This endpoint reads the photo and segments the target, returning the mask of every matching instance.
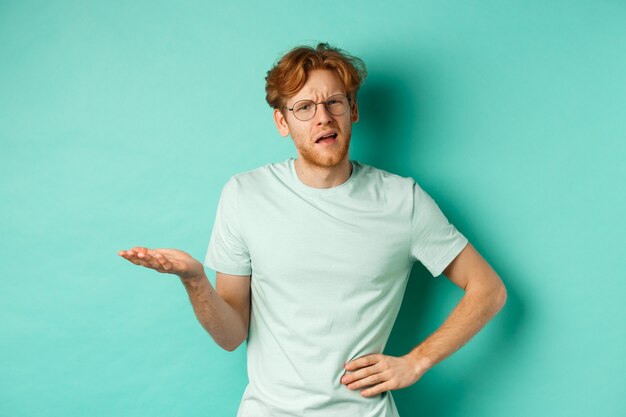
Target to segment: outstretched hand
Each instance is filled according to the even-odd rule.
[[[202,264],[185,252],[175,249],[163,249],[165,248],[150,249],[143,247],[135,247],[131,249],[118,251],[118,255],[137,265],[152,269],[162,273],[168,273],[177,275],[183,279],[194,278],[203,276],[204,272]]]
[[[356,359],[346,364],[344,368],[352,373],[344,375],[341,379],[342,384],[346,385],[349,389],[353,390],[365,387],[369,387],[361,391],[362,396],[369,397],[377,395],[383,392],[407,387],[413,384],[423,376],[427,369],[422,367],[418,367],[414,360],[408,356],[398,357],[390,356],[382,354],[371,354]]]

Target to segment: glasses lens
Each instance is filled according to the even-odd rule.
[[[312,119],[316,113],[317,105],[313,100],[300,100],[293,105],[292,111],[296,118],[302,121],[306,121]],[[339,94],[330,97],[323,103],[330,114],[337,116],[343,115],[349,108],[349,100],[344,94]]]
[[[293,107],[293,112],[296,118],[303,121],[311,119],[314,115],[316,111],[316,105],[314,101],[308,100],[302,100],[295,103]]]
[[[325,102],[327,110],[332,114],[336,116],[343,115],[347,110],[349,106],[346,96],[342,95],[336,95],[331,97]]]

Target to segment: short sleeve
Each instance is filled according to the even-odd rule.
[[[251,275],[252,271],[250,258],[248,248],[243,238],[239,217],[237,202],[237,195],[239,188],[237,181],[232,177],[224,186],[222,190],[210,239],[204,263],[208,267],[214,271],[232,275]]]
[[[434,277],[440,276],[443,271],[456,257],[468,243],[468,239],[459,232],[447,219],[435,202],[415,181],[413,187],[413,210],[412,215],[410,256],[413,261],[420,261]]]

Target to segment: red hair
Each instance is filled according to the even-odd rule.
[[[337,48],[332,47],[327,43],[319,43],[315,48],[304,46],[295,47],[281,58],[275,64],[268,72],[266,78],[266,102],[275,109],[281,109],[289,98],[294,96],[303,87],[307,80],[309,71],[317,69],[326,69],[335,71],[343,83],[347,93],[351,100],[356,99],[356,94],[367,74],[364,62],[359,58],[352,56]]]

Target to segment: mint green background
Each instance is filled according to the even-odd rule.
[[[361,116],[353,137],[352,158],[417,180],[505,280],[509,294],[507,306],[479,335],[409,388],[393,392],[402,416],[626,416],[625,310],[624,201],[626,118],[626,4],[620,1],[294,2],[54,2],[0,1],[0,243],[2,267],[0,289],[0,416],[234,416],[246,382],[245,346],[231,353],[221,350],[197,323],[179,279],[135,267],[117,256],[117,250],[137,245],[182,248],[198,258],[204,257],[221,187],[231,175],[296,155],[291,141],[278,136],[264,98],[264,75],[277,57],[296,44],[327,40],[366,60],[370,74],[360,94]],[[445,278],[434,279],[417,263],[386,353],[401,356],[438,327],[463,294]]]

